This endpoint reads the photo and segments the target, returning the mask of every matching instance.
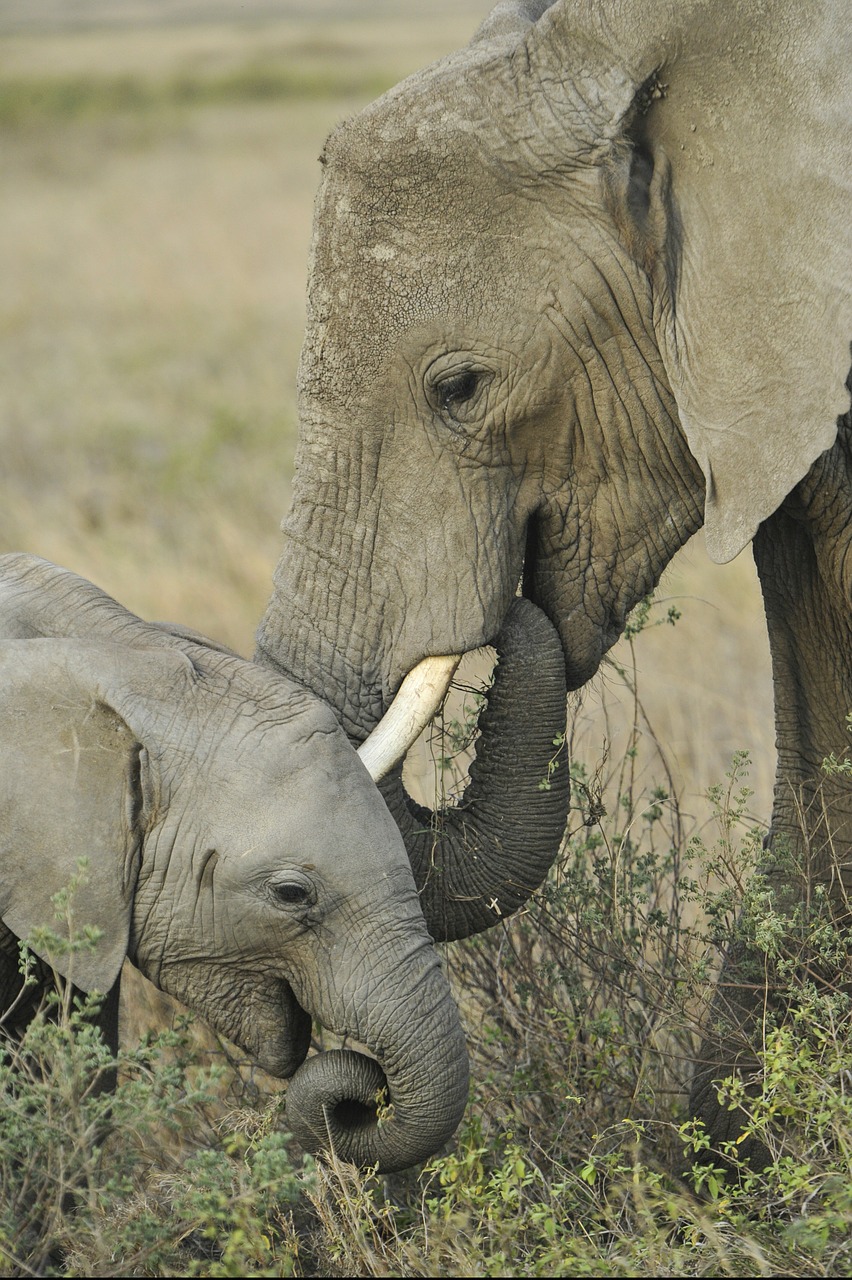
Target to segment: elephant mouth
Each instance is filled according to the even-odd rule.
[[[277,1078],[288,1079],[294,1075],[305,1061],[310,1048],[312,1024],[311,1015],[305,1011],[296,998],[290,985],[285,980],[279,979],[274,1002],[276,1032],[257,1043],[253,1030],[243,1037],[244,1046],[256,1059],[264,1070]],[[261,1026],[269,1025],[269,1021],[262,1013],[258,1021]]]
[[[422,731],[438,713],[464,653],[456,653],[424,658],[408,672],[390,706],[380,721],[358,749],[358,754],[374,781],[378,782],[389,774],[403,759]],[[527,525],[525,553],[519,584],[519,593],[541,607],[535,597],[534,587],[537,537],[537,520],[532,516]]]

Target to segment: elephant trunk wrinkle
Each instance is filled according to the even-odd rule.
[[[351,741],[361,743],[381,719],[384,709],[383,681],[376,667],[376,655],[379,651],[380,618],[359,620],[354,605],[348,609],[345,601],[371,595],[369,588],[358,590],[354,574],[344,574],[320,554],[311,543],[289,529],[285,530],[285,546],[276,571],[274,590],[256,636],[255,662],[285,675],[291,675],[331,706]],[[329,618],[329,599],[335,599],[334,626],[322,627],[320,620]],[[316,598],[318,584],[323,584],[322,598]]]
[[[521,906],[544,879],[560,848],[568,810],[568,769],[563,750],[566,715],[566,691],[560,639],[544,614],[526,599],[515,599],[497,641],[499,659],[494,682],[480,720],[481,734],[470,770],[470,781],[459,807],[434,814],[407,798],[399,770],[380,787],[390,810],[403,831],[421,898],[421,906],[433,937],[442,941],[468,936],[489,927]]]
[[[461,1118],[467,1099],[468,1077],[467,1051],[457,1011],[434,949],[427,941],[422,945],[396,945],[385,951],[381,969],[387,976],[347,1029],[322,1009],[318,1015],[341,1034],[348,1030],[375,1058],[344,1049],[317,1054],[306,1061],[288,1085],[287,1106],[288,1123],[297,1138],[309,1151],[332,1147],[340,1157],[363,1166],[377,1165],[383,1173],[405,1168],[429,1157],[451,1136]]]

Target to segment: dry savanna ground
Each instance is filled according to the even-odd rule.
[[[3,464],[0,547],[34,551],[90,577],[143,616],[181,620],[250,653],[278,549],[278,524],[288,502],[296,431],[295,370],[302,329],[306,259],[320,145],[334,123],[411,70],[463,42],[489,7],[486,0],[423,4],[363,0],[253,4],[90,0],[7,0],[0,10],[0,430]],[[751,752],[755,814],[767,817],[772,773],[772,720],[767,648],[754,572],[748,553],[721,569],[708,562],[700,535],[669,570],[659,596],[682,611],[682,620],[641,635],[636,650],[640,697],[681,789],[685,809],[702,819],[702,792],[723,777],[734,749]],[[627,714],[617,679],[610,669],[582,702],[590,758],[617,729]]]

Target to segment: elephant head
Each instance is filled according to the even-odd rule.
[[[673,553],[705,522],[709,550],[720,561],[734,556],[835,438],[849,360],[850,290],[849,34],[841,6],[780,0],[769,10],[743,3],[507,0],[498,6],[467,47],[409,78],[336,130],[324,147],[310,267],[308,324],[300,369],[300,435],[294,490],[274,592],[258,634],[257,660],[292,674],[331,701],[349,735],[361,741],[381,719],[403,681],[426,657],[458,654],[495,639],[519,584],[559,631],[569,686],[585,683],[622,630],[627,613],[655,584]]]
[[[0,920],[81,990],[111,990],[127,955],[151,981],[198,1012],[274,1074],[295,1077],[287,1114],[294,1132],[310,1147],[332,1143],[343,1157],[393,1170],[426,1158],[452,1134],[467,1101],[467,1054],[458,1016],[424,920],[405,846],[376,787],[326,704],[296,684],[192,636],[144,623],[88,582],[35,558],[19,555],[0,560]],[[52,896],[72,882],[80,858],[89,864],[72,898],[70,929],[75,937],[88,926],[97,931],[94,946],[58,948],[37,931],[55,925]],[[375,1060],[346,1051],[312,1058],[299,1073],[310,1039],[310,1011],[326,1027],[366,1045]],[[376,1093],[385,1088],[389,1111],[377,1122]],[[4,950],[0,964],[16,969],[17,955]]]

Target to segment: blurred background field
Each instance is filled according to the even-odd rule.
[[[0,548],[33,551],[92,578],[142,616],[180,620],[250,653],[278,552],[280,520],[289,501],[296,428],[295,384],[317,156],[332,125],[405,74],[464,42],[490,7],[488,0],[252,0],[5,0],[0,6],[0,442],[3,458]],[[722,779],[735,749],[750,751],[754,814],[765,821],[770,808],[773,738],[768,652],[754,570],[748,553],[721,569],[708,562],[700,533],[665,575],[658,615],[676,605],[682,620],[650,629],[636,643],[638,694],[671,768],[685,812],[704,822],[706,787]],[[577,714],[590,760],[611,739],[610,759],[620,758],[619,735],[633,712],[620,680],[609,665],[585,694]],[[613,657],[621,664],[632,658],[624,643]]]

